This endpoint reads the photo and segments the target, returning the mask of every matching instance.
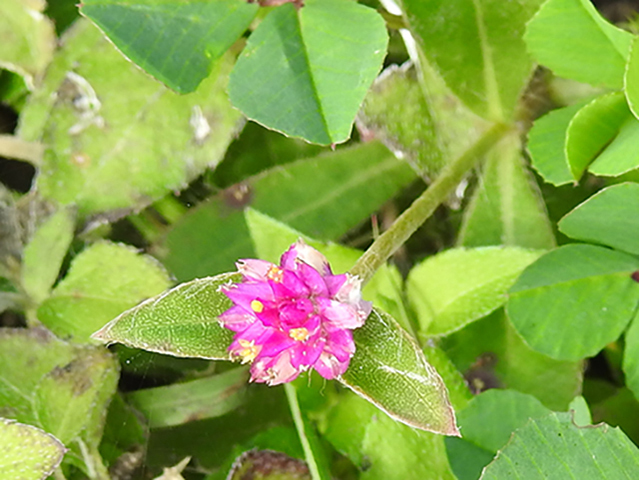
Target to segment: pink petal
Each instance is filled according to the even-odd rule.
[[[325,282],[322,276],[312,267],[304,263],[299,263],[297,271],[298,275],[308,288],[312,295],[321,296],[328,296],[328,290]]]
[[[308,370],[318,359],[322,353],[325,345],[325,340],[318,336],[314,339],[311,339],[306,343],[299,342],[298,347],[291,349],[291,362],[294,368],[301,370]]]
[[[218,319],[223,326],[233,331],[238,332],[245,330],[250,324],[256,321],[256,317],[252,314],[248,312],[243,308],[239,306],[234,306],[221,314]]]
[[[315,363],[313,367],[322,377],[329,380],[337,377],[345,372],[349,365],[349,361],[340,362],[337,358],[327,352],[323,352],[319,358]]]
[[[292,381],[299,375],[300,371],[296,369],[291,365],[290,355],[289,351],[285,351],[275,357],[265,357],[254,362],[251,368],[251,380],[262,383],[267,383],[270,385],[275,385]]]
[[[308,245],[300,238],[296,243],[291,246],[281,257],[281,266],[290,270],[297,270],[296,265],[299,261],[303,262],[312,267],[323,276],[331,274],[331,270],[327,259],[319,251]]]
[[[302,280],[300,280],[295,272],[287,270],[283,270],[282,281],[278,282],[271,281],[269,282],[276,298],[284,298],[308,296],[310,292]]]
[[[222,286],[222,291],[233,303],[242,307],[249,312],[256,312],[252,305],[253,300],[258,300],[263,303],[266,301],[273,301],[274,299],[273,293],[268,283],[260,282],[247,282]]]
[[[242,259],[235,263],[238,270],[246,281],[247,279],[267,282],[267,274],[275,265],[267,261],[256,259]]]
[[[340,329],[352,329],[357,328],[363,325],[365,318],[362,318],[356,308],[351,305],[324,298],[318,298],[317,301],[320,309],[320,313],[324,320],[324,324],[329,330]]]
[[[328,297],[335,297],[336,294],[340,289],[347,279],[347,274],[341,274],[339,275],[329,275],[324,277],[325,284],[327,285],[328,291]]]
[[[348,362],[355,352],[355,344],[353,340],[353,336],[351,330],[336,330],[338,331],[330,332],[327,336],[327,342],[324,351],[329,353],[336,357],[341,362],[347,361]]]

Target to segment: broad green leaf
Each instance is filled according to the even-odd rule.
[[[575,115],[582,107],[583,102],[570,106],[552,111],[534,122],[533,126],[529,133],[527,148],[531,157],[532,167],[542,176],[545,181],[557,186],[575,182],[568,163],[565,149],[567,128]]]
[[[259,480],[312,480],[307,465],[302,461],[298,459],[290,457],[282,453],[270,450],[251,450],[244,453],[239,457],[235,461],[232,469],[226,478],[229,480],[241,480],[249,478]]]
[[[127,400],[146,417],[150,428],[160,428],[183,424],[192,421],[224,415],[242,405],[248,376],[245,368],[238,368],[213,376],[165,386],[138,390],[127,395]]]
[[[99,450],[101,456],[107,465],[112,465],[125,459],[135,457],[136,453],[145,451],[149,435],[149,430],[142,416],[129,405],[125,403],[121,394],[116,393],[110,402]],[[142,453],[138,453],[138,458],[142,461]]]
[[[624,353],[623,368],[625,376],[625,382],[628,387],[634,394],[637,400],[639,397],[639,345],[639,322],[638,311],[635,316],[625,335],[625,348]]]
[[[81,435],[96,448],[99,444],[106,415],[106,408],[116,390],[119,376],[118,365],[112,356],[104,349],[84,351],[64,367],[56,367],[41,379],[34,393],[34,409],[42,427],[64,443],[68,444],[77,437]]]
[[[67,276],[56,286],[50,297],[41,304],[37,311],[38,319],[55,333],[61,336],[70,336],[72,340],[79,342],[88,342],[91,334],[124,310],[132,307],[144,299],[160,293],[169,287],[169,279],[161,265],[151,257],[139,254],[134,248],[120,244],[101,242],[93,245],[82,252],[73,260]]]
[[[618,89],[622,87],[624,72],[632,35],[612,25],[600,15],[589,0],[547,0],[529,23],[524,37],[529,51],[538,62],[551,69],[558,75],[594,85]]]
[[[639,132],[640,126],[637,118],[628,114],[626,119],[615,137],[589,166],[588,169],[592,174],[603,176],[617,176],[638,168],[639,148]]]
[[[167,1],[160,3],[153,0],[85,0],[80,7],[81,13],[94,22],[126,56],[156,78],[179,93],[191,93],[210,74],[212,65],[245,31],[253,19],[258,9],[258,5],[239,0],[217,0],[213,2],[201,2]]]
[[[582,175],[592,161],[615,136],[627,118],[631,117],[623,93],[617,92],[598,97],[579,110],[571,120],[566,131],[565,149],[566,157],[575,180],[579,180]]]
[[[545,254],[525,270],[510,291],[506,309],[510,319],[522,338],[534,349],[555,359],[572,360],[593,356],[607,344],[617,339],[628,324],[638,305],[638,284],[632,280],[631,273],[637,269],[638,258],[627,254],[591,245],[571,244]]]
[[[49,477],[61,462],[66,449],[62,443],[53,436],[35,427],[6,419],[0,417],[0,477],[5,479],[34,480],[41,480]]]
[[[534,13],[541,1],[504,2],[499,0],[454,1],[440,0],[427,2],[420,0],[403,0],[402,5],[412,31],[418,37],[421,47],[430,63],[436,68],[451,90],[476,113],[482,117],[493,120],[506,120],[512,117],[517,102],[533,70],[533,63],[526,53],[525,45],[522,39],[526,23]]]
[[[432,433],[413,429],[384,415],[380,415],[378,410],[353,394],[342,396],[329,413],[323,434],[336,449],[347,456],[361,471],[359,478],[366,480],[402,480],[411,478],[453,480],[454,478],[446,458],[443,437]]]
[[[489,154],[470,203],[466,208],[458,239],[458,246],[473,247],[491,245],[501,245],[540,249],[549,249],[555,247],[555,240],[542,197],[533,177],[526,167],[522,157],[520,140],[515,133],[504,138]]]
[[[638,35],[636,35],[633,39],[628,58],[626,68],[624,80],[624,90],[630,109],[638,119],[639,117],[640,102],[639,97],[639,69],[640,71],[639,58],[640,52]]]
[[[217,320],[218,316],[232,306],[231,301],[218,289],[221,285],[239,280],[239,274],[230,273],[211,277],[198,279],[181,284],[126,311],[110,322],[91,337],[107,343],[119,342],[132,347],[179,357],[194,357],[210,359],[230,359],[227,349],[233,339],[233,333],[220,325]]]
[[[462,438],[447,438],[445,442],[450,463],[454,471],[459,472],[471,468],[470,461],[474,462],[473,471],[477,478],[484,467],[491,462],[497,451],[506,445],[513,431],[525,425],[529,419],[547,416],[551,411],[545,407],[534,397],[512,390],[490,389],[473,398],[465,408],[459,411],[459,422]],[[467,451],[473,452],[477,450],[487,453],[470,458],[466,456],[455,456],[463,447]],[[460,442],[467,442],[472,445],[461,445]]]
[[[250,37],[231,74],[229,85],[229,98],[247,117],[271,129],[315,143],[326,145],[345,142],[349,137],[353,121],[367,90],[380,70],[386,52],[388,38],[383,18],[368,7],[345,0],[306,0],[303,7],[298,9],[290,3],[279,6],[267,15]]]
[[[43,0],[8,0],[0,3],[0,18],[4,19],[0,25],[0,67],[16,73],[23,77],[30,89],[34,88],[43,72],[52,58],[56,40],[53,24],[49,18],[42,14],[47,3]]]
[[[441,378],[432,366],[428,363],[415,341],[387,314],[374,308],[364,326],[354,331],[356,350],[348,369],[339,379],[345,385],[395,419],[415,428],[445,435],[458,435],[453,409],[449,401],[447,389]]]
[[[445,351],[451,358],[459,370],[465,373],[466,380],[478,390],[492,386],[499,386],[520,391],[535,396],[548,408],[555,410],[566,410],[571,402],[581,391],[584,367],[581,361],[568,362],[556,360],[535,351],[525,344],[506,317],[502,308],[488,317],[469,325],[460,331],[446,337],[441,342]]]
[[[553,413],[547,417],[532,420],[523,427],[516,431],[506,447],[498,453],[497,457],[483,472],[481,480],[512,478],[531,479],[570,478],[593,479],[635,479],[638,472],[638,449],[619,429],[603,424],[597,426],[581,427],[575,426],[570,413]]]
[[[267,170],[226,191],[193,209],[173,225],[157,249],[168,269],[181,281],[233,270],[237,258],[256,258],[245,219],[241,207],[249,206],[310,236],[323,240],[337,239],[365,219],[417,177],[407,164],[397,159],[379,142],[371,142],[354,146]]]
[[[451,249],[435,255],[418,264],[410,271],[407,281],[407,292],[408,298],[418,317],[421,333],[425,335],[444,335],[460,329],[472,321],[477,320],[498,308],[506,302],[506,293],[523,269],[539,257],[540,252],[514,247],[482,247],[474,249]]]
[[[570,238],[607,246],[633,254],[638,255],[638,244],[639,230],[638,219],[639,215],[638,198],[640,194],[638,184],[634,183],[622,183],[603,189],[563,217],[558,224],[559,230]]]
[[[62,208],[49,217],[38,229],[25,248],[23,254],[21,275],[22,279],[22,286],[33,301],[40,304],[48,295],[50,290],[57,278],[65,255],[73,238],[75,222],[74,213],[69,209]]]
[[[42,167],[37,178],[37,190],[47,199],[63,204],[77,203],[81,215],[117,210],[113,216],[123,215],[127,209],[138,209],[174,190],[182,188],[206,169],[218,163],[242,121],[239,113],[233,110],[224,91],[233,57],[226,55],[217,62],[210,76],[193,95],[180,96],[154,81],[125,59],[95,26],[86,21],[78,21],[64,36],[63,46],[57,53],[43,81],[43,87],[31,97],[21,116],[19,133],[22,138],[32,141],[43,141],[46,145]]]

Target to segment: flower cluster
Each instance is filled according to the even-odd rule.
[[[332,379],[345,372],[355,351],[351,330],[361,326],[371,311],[371,304],[361,299],[361,280],[348,274],[333,275],[326,259],[320,252],[299,240],[282,255],[280,266],[262,260],[248,259],[239,261],[236,266],[243,277],[243,282],[223,286],[222,291],[235,305],[218,317],[221,324],[236,333],[229,349],[232,355],[246,363],[252,363],[250,380],[274,385],[291,381],[302,372],[312,368],[325,378]]]

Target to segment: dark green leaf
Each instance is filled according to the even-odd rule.
[[[481,247],[474,249],[450,249],[435,255],[418,264],[410,271],[407,281],[407,296],[417,315],[421,331],[425,335],[444,335],[463,328],[466,324],[479,319],[495,310],[506,302],[506,293],[525,267],[538,258],[541,252],[512,247]]]
[[[251,36],[230,77],[229,95],[234,105],[248,117],[270,128],[291,136],[300,137],[310,142],[326,145],[343,142],[349,138],[353,121],[367,90],[380,70],[386,52],[388,38],[383,20],[375,11],[357,3],[344,0],[306,0],[303,8],[297,9],[291,2],[281,5],[268,14]]]
[[[524,37],[528,49],[538,62],[550,68],[558,75],[594,85],[618,89],[622,86],[626,62],[632,35],[612,25],[601,16],[589,0],[548,0],[529,23]]]
[[[374,309],[364,326],[354,331],[354,340],[356,344],[356,352],[347,371],[341,376],[340,381],[359,395],[368,400],[393,418],[416,428],[446,435],[458,435],[453,408],[449,402],[447,389],[435,369],[427,363],[424,355],[415,342],[389,315],[384,312]]]
[[[227,350],[232,341],[233,333],[220,325],[217,320],[218,316],[232,306],[231,301],[218,289],[221,285],[240,280],[239,274],[229,273],[212,277],[197,279],[187,283],[183,283],[172,289],[148,300],[118,316],[92,336],[106,343],[117,342],[133,347],[180,357],[192,357],[230,360]]]
[[[81,9],[82,14],[94,22],[126,56],[160,81],[180,93],[193,92],[210,73],[212,65],[245,31],[253,19],[258,9],[258,5],[241,0],[217,0],[213,2],[197,2],[171,1],[159,3],[147,0],[84,0]]]
[[[481,480],[512,478],[545,480],[552,478],[609,479],[635,479],[638,471],[638,449],[619,429],[603,424],[598,426],[580,427],[575,426],[570,413],[553,413],[546,417],[534,420],[515,432],[509,443],[483,473]]]
[[[629,114],[626,119],[622,124],[617,134],[610,144],[606,146],[603,152],[598,155],[594,162],[589,165],[588,170],[595,175],[606,176],[617,176],[638,168],[639,148],[639,132],[640,126],[637,118]]]
[[[146,298],[158,294],[169,287],[168,276],[160,264],[151,257],[139,254],[134,248],[125,245],[103,242],[92,245],[82,252],[74,259],[67,275],[56,287],[49,298],[42,303],[37,312],[39,320],[54,332],[61,336],[70,336],[74,341],[87,342],[91,334],[121,312],[132,307]]]
[[[471,2],[466,0],[439,0],[435,1],[403,0],[402,4],[412,30],[417,36],[427,58],[439,72],[451,90],[475,112],[482,117],[494,120],[505,120],[511,118],[519,98],[533,70],[533,63],[526,53],[523,37],[526,21],[533,15],[541,1],[504,2],[499,0],[484,0]]]
[[[638,255],[639,221],[638,223],[639,211],[638,204],[639,190],[638,183],[624,183],[605,188],[577,207],[561,219],[558,225],[559,230],[570,238],[604,245],[633,254]]]
[[[628,387],[634,394],[637,400],[639,397],[639,339],[639,322],[638,311],[635,316],[625,335],[625,345],[623,365],[625,376],[625,382]]]
[[[639,116],[640,101],[639,98],[639,72],[640,68],[639,61],[639,40],[637,34],[633,39],[627,62],[624,80],[624,90],[629,106],[631,110],[638,119]]]
[[[48,478],[60,463],[66,450],[64,446],[53,436],[35,427],[9,420],[0,417],[0,477],[4,479],[37,480]]]
[[[460,246],[473,247],[489,245],[503,245],[539,249],[549,249],[555,247],[555,240],[540,192],[533,177],[526,167],[521,154],[522,146],[517,135],[513,134],[506,137],[490,152],[472,198],[466,209],[458,240]]]
[[[510,319],[520,334],[533,349],[557,359],[576,360],[594,355],[606,345],[619,337],[629,322],[638,305],[638,284],[632,280],[631,273],[637,269],[637,257],[600,247],[572,244],[560,248],[544,255],[526,269],[510,291],[507,311]]]
[[[150,428],[159,428],[183,424],[192,421],[220,416],[233,410],[242,404],[248,377],[246,369],[238,368],[214,376],[171,385],[135,391],[127,396],[130,403],[146,416]]]

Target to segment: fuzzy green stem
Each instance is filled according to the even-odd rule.
[[[305,427],[298,401],[296,389],[292,384],[286,383],[284,386],[285,391],[296,429],[305,455],[305,459],[311,475],[312,480],[324,480],[321,474],[305,431]]]
[[[350,273],[361,278],[364,283],[368,282],[379,267],[384,264],[387,260],[432,214],[435,210],[454,190],[476,163],[478,159],[486,154],[504,135],[508,131],[509,127],[503,124],[495,124],[471,147],[455,160],[446,166],[436,179],[411,206],[396,219],[392,226],[373,242],[351,269]]]

